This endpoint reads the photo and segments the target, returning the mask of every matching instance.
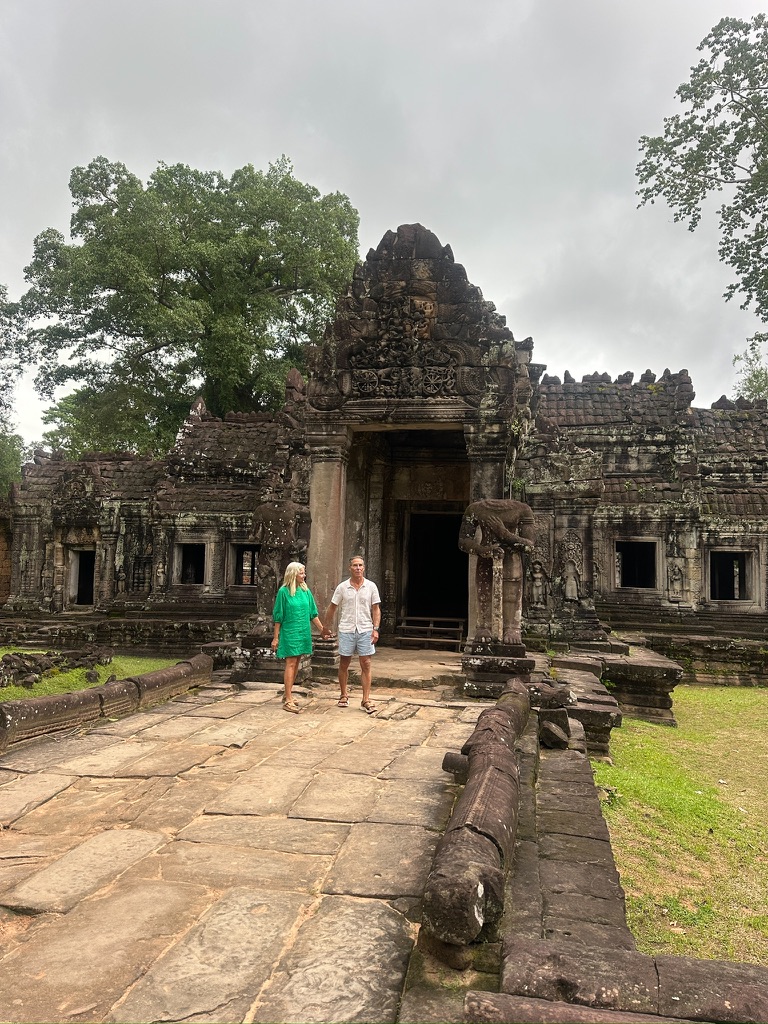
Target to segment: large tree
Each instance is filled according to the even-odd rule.
[[[727,300],[739,292],[743,299],[742,308],[752,308],[759,318],[768,323],[768,21],[763,13],[747,21],[724,17],[697,47],[705,55],[692,67],[689,81],[679,86],[675,94],[686,109],[664,120],[664,135],[639,139],[643,157],[637,168],[641,205],[663,198],[672,210],[675,221],[686,223],[693,232],[700,222],[704,203],[710,197],[719,197],[720,258],[735,272],[735,279],[725,292]],[[763,364],[759,347],[768,337],[762,332],[754,337],[752,346],[735,361],[741,362],[739,389],[746,394],[755,383],[751,372]]]
[[[17,314],[17,305],[8,301],[6,288],[0,284],[0,505],[5,499],[11,483],[20,478],[21,465],[23,450],[23,439],[15,430],[13,400],[15,382],[23,369],[16,350],[15,326]]]
[[[46,436],[75,453],[89,447],[123,448],[158,453],[167,450],[192,399],[200,392],[213,414],[273,407],[280,401],[285,374],[291,365],[302,365],[305,341],[318,339],[337,295],[351,276],[357,256],[358,214],[341,193],[324,194],[295,178],[289,161],[283,157],[263,173],[247,165],[230,176],[161,163],[145,185],[123,165],[99,157],[72,172],[70,186],[74,207],[68,243],[59,231],[49,228],[35,239],[33,260],[24,272],[30,287],[20,302],[22,329],[18,350],[39,368],[35,384],[41,396],[51,399],[62,386],[75,387],[46,416],[58,428]]]

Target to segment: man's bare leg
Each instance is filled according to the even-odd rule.
[[[362,691],[362,704],[369,703],[372,683],[372,675],[371,671],[372,663],[372,656],[363,656],[359,656]]]
[[[342,698],[348,696],[348,673],[351,660],[351,656],[340,656],[339,663],[338,678]]]

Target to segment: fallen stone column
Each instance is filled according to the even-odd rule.
[[[511,680],[496,706],[481,713],[474,731],[460,752],[467,757],[467,782],[436,851],[433,867],[427,881],[424,898],[422,928],[426,935],[452,947],[465,946],[477,939],[485,925],[496,922],[503,912],[505,878],[513,859],[518,808],[519,782],[515,744],[525,727],[530,710],[528,691],[519,680]]]

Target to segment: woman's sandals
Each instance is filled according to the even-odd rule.
[[[292,713],[297,714],[301,712],[301,709],[297,703],[293,700],[283,700],[283,710]]]
[[[361,704],[362,709],[368,714],[371,715],[375,714],[378,710],[378,708],[372,700],[362,701]]]
[[[337,702],[337,707],[342,708],[347,708],[349,705],[349,699],[348,694],[344,693],[345,694],[341,694]]]

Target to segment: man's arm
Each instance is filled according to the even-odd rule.
[[[330,602],[323,617],[324,628],[322,634],[323,638],[332,635],[332,629],[336,612],[338,606],[331,602]]]

